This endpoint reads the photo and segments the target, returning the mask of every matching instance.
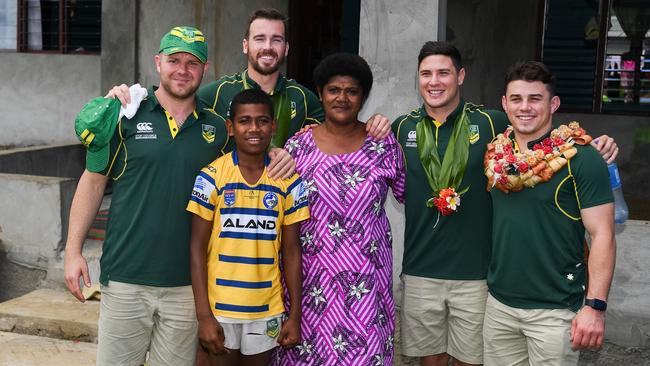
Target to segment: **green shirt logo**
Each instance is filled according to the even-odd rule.
[[[474,125],[472,124],[470,125],[469,126],[470,133],[469,138],[470,144],[474,144],[479,141],[480,138],[479,127],[478,125]]]
[[[213,143],[215,140],[216,130],[215,126],[210,125],[202,124],[202,136],[204,140],[208,143]]]

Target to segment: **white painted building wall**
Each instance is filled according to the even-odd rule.
[[[88,99],[100,94],[100,57],[96,55],[68,55],[2,52],[0,56],[0,109],[2,116],[0,123],[0,146],[24,146],[68,143],[77,141],[74,131],[74,118]]]

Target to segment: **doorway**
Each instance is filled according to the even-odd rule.
[[[315,0],[311,1],[289,0],[289,30],[288,39],[290,46],[289,54],[287,60],[287,76],[315,92],[315,88],[312,79],[313,70],[322,59],[330,54],[338,52],[346,52],[358,54],[359,44],[359,28],[360,0]]]

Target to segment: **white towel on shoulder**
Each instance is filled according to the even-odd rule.
[[[129,120],[134,116],[137,111],[142,100],[147,97],[148,93],[146,88],[144,88],[139,84],[134,84],[129,88],[130,98],[130,103],[128,103],[126,107],[121,107],[120,109],[119,118],[122,118],[122,116],[126,116]]]

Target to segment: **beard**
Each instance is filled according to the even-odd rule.
[[[260,51],[255,59],[249,56],[249,63],[252,65],[253,69],[262,75],[269,75],[273,74],[279,70],[280,66],[284,63],[285,59],[284,55],[278,55],[273,49],[268,51]],[[276,58],[277,62],[271,66],[264,66],[258,61],[261,57],[267,55],[272,56]]]
[[[176,99],[182,100],[184,99],[193,98],[200,85],[200,84],[183,89],[178,88],[174,88],[171,81],[169,82],[161,80],[160,85],[169,95]]]

